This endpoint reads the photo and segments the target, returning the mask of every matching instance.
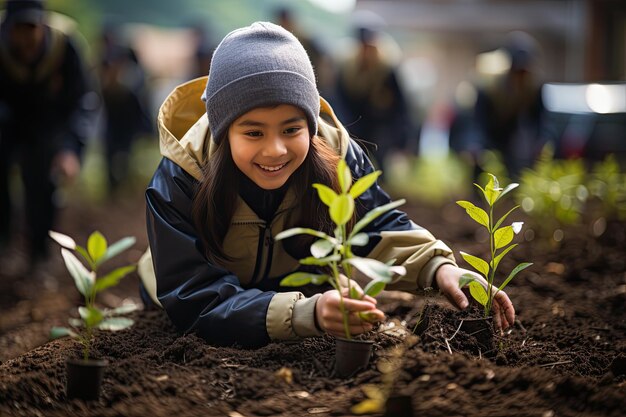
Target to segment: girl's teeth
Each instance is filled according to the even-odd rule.
[[[274,167],[265,166],[263,165],[258,165],[263,169],[269,171],[276,171],[282,168],[285,164],[282,165]]]

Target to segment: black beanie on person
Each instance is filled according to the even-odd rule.
[[[6,3],[6,9],[4,19],[5,23],[18,23],[41,24],[44,20],[44,7],[43,0],[8,0]]]
[[[239,117],[254,108],[285,104],[293,105],[303,110],[306,116],[311,137],[317,133],[317,119],[320,108],[320,101],[312,65],[306,51],[294,35],[280,26],[267,22],[256,22],[249,26],[232,31],[222,41],[214,51],[207,86],[202,98],[205,102],[212,137],[215,142],[224,137],[231,123]]]

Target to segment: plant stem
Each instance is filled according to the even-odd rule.
[[[344,301],[341,289],[342,289],[340,279],[339,272],[336,261],[331,264],[335,281],[336,287],[339,293],[340,299],[340,310],[342,315],[344,330],[347,339],[351,340],[351,337],[349,329],[347,313],[345,309]]]
[[[90,345],[92,335],[92,331],[91,327],[87,327],[86,330],[86,336],[82,339],[83,349],[83,358],[85,362],[89,359],[89,355]]]
[[[490,272],[488,278],[487,301],[484,312],[484,317],[488,317],[492,308],[492,301],[493,283],[495,276],[495,267],[494,263],[495,257],[495,230],[493,230],[493,205],[490,204],[489,222],[490,244],[490,255],[491,253]]]

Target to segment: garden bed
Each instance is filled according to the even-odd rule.
[[[453,309],[438,296],[406,297],[386,292],[379,301],[389,321],[370,336],[375,340],[373,359],[368,369],[347,380],[333,376],[333,341],[329,336],[295,343],[274,343],[257,350],[211,347],[194,335],[179,335],[162,311],[142,311],[134,313],[135,327],[116,333],[100,333],[93,346],[93,355],[110,360],[104,379],[101,400],[93,403],[65,399],[65,358],[80,356],[80,344],[68,338],[45,343],[49,327],[63,324],[81,299],[58,259],[52,262],[48,272],[56,276],[56,288],[44,289],[36,276],[0,276],[0,307],[3,312],[0,324],[0,415],[23,416],[97,415],[102,416],[351,416],[351,407],[366,398],[363,389],[369,384],[381,385],[380,367],[391,348],[403,341],[391,323],[405,322],[411,331],[426,304],[430,316],[417,341],[404,353],[402,369],[395,378],[394,393],[411,395],[415,416],[621,416],[626,408],[626,256],[626,229],[624,223],[613,223],[598,240],[586,238],[585,229],[569,232],[559,248],[545,246],[537,241],[526,242],[511,253],[509,262],[502,261],[504,270],[522,260],[535,262],[533,266],[520,274],[507,290],[517,309],[518,321],[510,332],[496,338],[497,352],[488,358],[477,352],[470,336],[457,331]],[[73,207],[64,212],[60,230],[83,240],[94,228],[102,231],[113,241],[130,234],[138,237],[137,249],[119,262],[136,261],[146,244],[142,200],[127,202],[124,206]],[[405,208],[416,222],[425,226],[456,249],[480,255],[481,244],[475,242],[475,223],[464,217],[463,210],[451,204],[440,210],[411,205]],[[131,276],[101,301],[113,305],[125,298],[136,299],[137,276]],[[442,213],[448,216],[445,225],[439,217]]]

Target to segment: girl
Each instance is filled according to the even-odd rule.
[[[300,238],[274,242],[273,235],[296,225],[332,232],[332,223],[312,184],[324,183],[339,191],[335,173],[339,158],[345,158],[355,179],[374,171],[369,160],[339,122],[328,104],[318,95],[313,68],[300,42],[289,32],[274,24],[262,22],[228,33],[214,52],[209,77],[192,81],[175,89],[162,105],[158,120],[163,158],[147,190],[147,220],[150,251],[139,261],[145,302],[163,307],[179,331],[193,331],[212,344],[257,347],[273,341],[330,334],[341,335],[343,330],[337,290],[314,286],[297,289],[279,287],[281,278],[302,267],[297,260],[305,256],[310,241]],[[395,209],[368,225],[369,243],[356,254],[404,265],[409,273],[388,288],[410,291],[436,286],[457,308],[467,308],[468,300],[458,286],[459,277],[467,271],[457,267],[450,249],[412,221],[402,212]],[[357,312],[366,311],[379,320],[385,318],[372,297],[346,301],[352,334],[371,331],[373,324],[359,320]],[[357,216],[390,201],[388,195],[376,184],[357,199]],[[496,324],[504,329],[514,322],[514,309],[506,293],[498,292],[494,304]]]

